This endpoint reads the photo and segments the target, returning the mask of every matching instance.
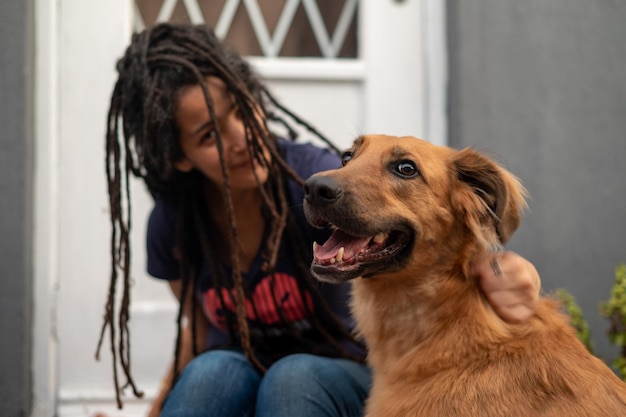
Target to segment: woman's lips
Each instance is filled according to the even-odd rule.
[[[252,168],[252,164],[250,160],[247,160],[243,161],[236,163],[230,165],[230,169],[234,171],[235,170],[247,169],[251,169]],[[255,164],[254,164],[255,166],[257,165]]]

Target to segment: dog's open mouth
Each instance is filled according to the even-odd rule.
[[[338,228],[322,246],[314,242],[313,249],[313,257],[312,270],[318,277],[323,276],[332,281],[350,279],[367,272],[371,269],[378,269],[396,257],[409,242],[409,234],[400,231],[382,232],[366,237],[356,237]]]

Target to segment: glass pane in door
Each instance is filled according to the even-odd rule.
[[[244,55],[267,57],[358,58],[357,28],[358,24],[358,0],[135,0],[136,10],[136,30],[151,26],[158,22],[206,23],[229,45]]]

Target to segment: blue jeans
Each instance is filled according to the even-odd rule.
[[[240,417],[245,416],[268,417],[325,417],[358,417],[362,415],[364,402],[368,394],[371,383],[371,373],[367,366],[350,360],[323,357],[307,354],[295,354],[287,356],[274,363],[263,376],[258,373],[242,353],[228,350],[212,350],[197,356],[183,370],[178,381],[165,401],[161,416],[181,416]]]

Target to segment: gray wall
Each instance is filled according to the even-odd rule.
[[[464,1],[448,1],[450,143],[455,147],[473,146],[490,152],[520,178],[530,192],[530,209],[510,246],[533,262],[540,272],[544,290],[549,291],[562,287],[574,294],[591,327],[597,355],[610,362],[618,352],[606,337],[608,322],[598,314],[598,303],[609,298],[616,264],[626,262],[626,2],[622,0],[482,0]]]
[[[31,220],[32,174],[32,77],[33,35],[31,1],[12,0],[0,0],[0,268],[0,416],[30,416],[32,396],[31,366],[32,298]]]

